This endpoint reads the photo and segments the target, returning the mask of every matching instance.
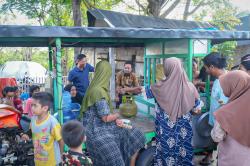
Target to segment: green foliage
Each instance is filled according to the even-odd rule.
[[[227,57],[228,64],[228,68],[230,69],[232,69],[230,68],[234,66],[234,62],[235,50],[237,46],[237,42],[233,41],[226,41],[228,42],[223,42],[225,43],[215,45],[212,49],[212,51],[220,52],[221,53],[225,56]]]
[[[28,18],[37,20],[41,25],[54,26],[73,26],[72,11],[72,0],[6,0],[0,8],[1,18],[4,14],[8,15],[10,11],[13,14],[20,13],[28,16]],[[194,6],[200,6],[199,12],[195,12],[192,16],[198,21],[202,21],[206,18],[210,18],[210,22],[221,30],[227,29],[231,30],[240,23],[240,20],[236,18],[237,11],[229,2],[229,0],[192,0],[191,3]],[[81,0],[82,24],[87,26],[87,20],[86,11],[91,8],[105,9],[109,10],[113,7],[121,2],[125,2],[122,0]],[[0,64],[8,60],[19,60],[24,59],[24,52],[10,49],[6,52],[0,55]],[[221,44],[214,47],[213,50],[219,51],[226,55],[230,56],[232,59],[234,55],[234,50],[236,47],[236,42],[226,42],[228,43]],[[47,50],[36,51],[32,51],[32,55],[31,60],[37,61],[48,67]],[[73,49],[70,49],[68,53],[68,58],[65,57],[65,52],[63,49],[62,57],[68,59],[67,65],[69,67],[73,67]],[[148,0],[136,0],[143,6],[147,9],[148,7]],[[175,2],[171,0],[172,1],[163,1],[169,3]]]
[[[11,14],[16,14],[16,11],[19,12],[24,15],[31,19],[35,19],[41,24],[39,25],[61,26],[73,26],[72,11],[72,4],[71,0],[6,0],[0,8],[0,13],[2,14],[6,14],[9,12],[13,13]],[[87,9],[92,8],[106,9],[110,9],[122,1],[123,0],[83,0],[81,4],[81,9],[83,20],[83,25],[87,25],[86,18],[86,13]]]
[[[39,63],[47,69],[48,69],[48,60],[49,62],[48,58],[48,54],[47,50],[41,50],[35,49],[32,54],[31,62],[32,61]]]
[[[53,26],[73,26],[74,24],[72,17],[73,17],[72,8],[72,0],[5,0],[5,1],[0,8],[0,23],[5,21],[5,17],[11,13],[15,15],[20,13],[26,16],[30,19],[34,19],[38,21],[40,25]],[[82,0],[81,6],[82,18],[82,24],[87,26],[87,18],[86,13],[89,8],[110,9],[115,5],[123,0]],[[25,60],[25,51],[28,48],[20,48],[10,49],[6,48],[2,49],[0,47],[0,65],[7,61],[20,60]],[[33,48],[32,51],[32,55],[30,60],[37,62],[41,64],[47,68],[48,66],[48,53],[47,49],[43,50]],[[66,65],[68,69],[72,67],[74,59],[73,49],[69,49],[67,58],[65,54],[65,49],[62,49],[62,59],[67,59]]]
[[[7,61],[22,61],[26,60],[27,49],[31,49],[31,55],[32,53],[31,61],[37,62],[44,66],[46,68],[48,68],[48,59],[47,52],[46,50],[42,50],[37,48],[4,48],[0,48],[0,65],[4,64]]]
[[[204,18],[209,16],[211,17],[210,22],[210,23],[216,27],[221,30],[234,30],[235,26],[239,25],[242,22],[236,17],[237,15],[237,10],[230,4],[228,0],[223,0],[221,4],[222,5],[217,6],[211,5],[209,11],[212,11],[208,13],[208,9],[205,9],[200,13],[194,16],[195,20],[200,21],[204,20]],[[229,67],[229,68],[233,66],[233,63],[235,54],[235,50],[237,46],[237,42],[233,41],[229,41],[221,44],[216,44],[218,45],[213,46],[212,51],[215,51],[220,52],[224,55],[227,56]]]
[[[234,30],[235,26],[240,24],[241,22],[236,16],[237,12],[236,9],[231,6],[228,6],[228,4],[226,8],[217,9],[214,14],[213,17],[213,19],[211,23],[215,25],[221,30]],[[233,41],[229,41],[221,44],[215,45],[213,49],[224,54],[224,55],[228,57],[228,66],[230,69],[233,65],[235,54],[235,50],[237,46],[237,42]]]
[[[237,13],[235,8],[234,8],[230,6],[226,8],[216,9],[214,14],[213,14],[211,23],[216,26],[221,30],[233,30],[235,26],[240,24],[241,22],[236,16]]]
[[[13,14],[17,11],[31,19],[37,19],[38,22],[42,25],[43,23],[49,8],[50,8],[50,1],[44,0],[5,0],[5,1],[1,7],[0,9],[0,13],[5,14],[9,12],[9,11]]]
[[[64,4],[62,0],[54,0],[51,2],[51,6],[48,12],[49,12],[49,16],[48,14],[45,20],[44,25],[51,26],[72,26],[74,25],[72,17],[72,9],[71,4],[65,3]]]
[[[6,61],[10,61],[21,60],[23,59],[22,53],[21,55],[17,50],[15,50],[8,48],[2,49],[4,48],[0,48],[0,65],[4,64]]]

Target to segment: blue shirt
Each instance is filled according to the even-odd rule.
[[[25,93],[27,92],[23,93],[20,95],[21,100],[23,101],[27,100],[30,96],[29,97],[29,93]]]
[[[216,79],[213,84],[212,90],[211,93],[210,112],[209,110],[209,124],[212,126],[214,126],[215,119],[213,113],[218,110],[221,106],[222,105],[218,102],[221,100],[225,105],[228,101],[228,98],[226,97],[225,96],[222,89],[220,85],[220,83],[218,79]]]
[[[81,71],[78,67],[74,67],[69,73],[68,77],[68,81],[73,83],[74,86],[76,86],[77,93],[78,91],[81,96],[85,96],[84,95],[89,85],[89,72],[94,72],[94,67],[87,63],[84,69],[82,70]]]

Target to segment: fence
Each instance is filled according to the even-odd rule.
[[[23,77],[25,78],[21,78],[17,79],[17,83],[23,93],[28,93],[29,91],[30,86],[33,85],[37,85],[42,88],[45,86],[45,79],[47,78],[43,77],[32,77],[34,78],[28,77]]]
[[[45,77],[32,77],[34,78],[26,77],[17,79],[17,83],[23,93],[29,93],[29,89],[31,85],[38,85],[40,87],[41,91],[44,91],[45,89],[45,85],[49,78],[49,76]],[[67,83],[67,76],[63,76],[63,85],[65,86]],[[52,84],[50,86],[52,89]]]

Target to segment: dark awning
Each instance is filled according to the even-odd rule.
[[[214,28],[214,26],[208,23],[199,22],[191,21],[187,21],[170,19],[166,19],[154,17],[137,15],[128,14],[124,13],[109,11],[97,9],[92,9],[94,10],[88,10],[87,12],[89,27],[113,27],[134,28],[145,28],[166,29],[207,29]]]
[[[26,47],[47,47],[50,43],[54,43],[55,38],[62,38],[62,46],[66,47],[89,46],[143,46],[146,42],[159,40],[166,39],[211,39],[215,43],[227,40],[250,40],[250,31],[229,31],[207,30],[194,30],[172,29],[163,29],[141,28],[121,28],[87,27],[74,27],[42,26],[18,26],[2,25],[0,28],[0,46],[11,47],[15,47],[19,46]]]
[[[250,14],[246,16],[240,18],[241,22],[241,24],[235,27],[236,30],[241,31],[250,31]],[[250,41],[238,41],[237,44],[239,46],[250,45]]]

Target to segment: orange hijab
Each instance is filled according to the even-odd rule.
[[[194,86],[188,79],[184,69],[183,69],[181,61],[177,58],[167,58],[164,62],[164,73],[166,77],[167,78],[151,86],[152,92],[158,103],[163,110],[169,115],[170,119],[171,120],[175,122],[178,118],[190,111],[191,111],[195,104],[195,97],[199,97],[197,91]]]
[[[220,125],[227,133],[229,135],[241,144],[250,147],[250,76],[245,72],[237,70],[238,71],[232,71],[220,77],[219,80],[225,96],[229,97],[228,103],[220,108],[219,110],[214,113],[216,119]]]

